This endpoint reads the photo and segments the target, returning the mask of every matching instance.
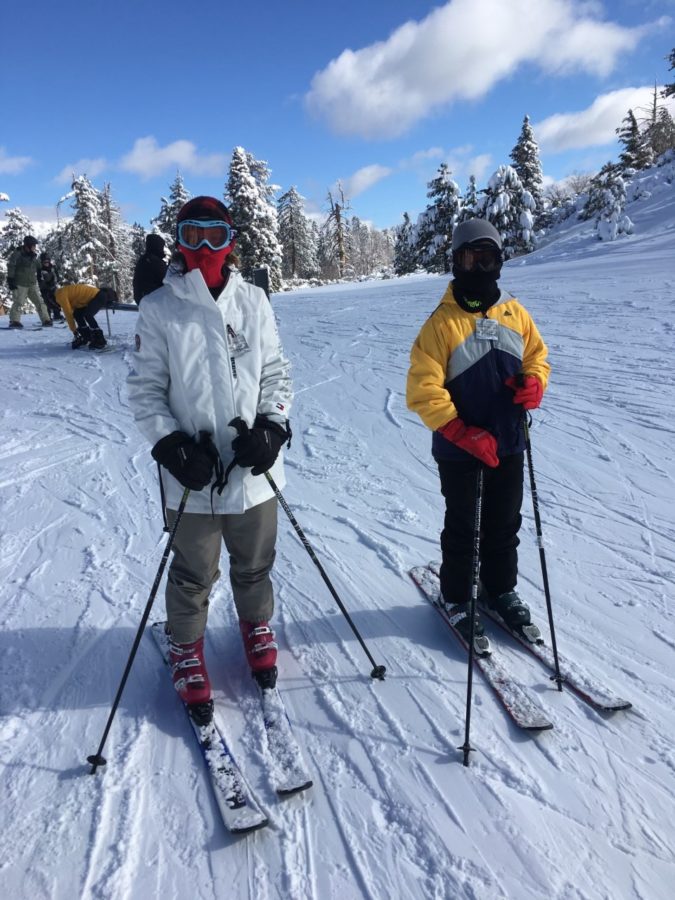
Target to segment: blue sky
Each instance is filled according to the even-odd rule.
[[[327,192],[340,178],[351,201],[352,213],[382,228],[400,222],[404,209],[414,216],[426,206],[426,184],[442,161],[448,161],[462,189],[473,171],[481,186],[498,165],[506,162],[528,113],[539,141],[545,176],[558,180],[574,171],[594,171],[617,153],[613,133],[628,108],[646,104],[655,83],[674,80],[665,58],[675,45],[675,0],[458,0],[436,4],[419,0],[343,0],[339,5],[298,0],[236,4],[133,0],[77,2],[36,0],[27,7],[14,3],[3,5],[0,95],[0,188],[16,206],[38,221],[55,219],[55,203],[68,191],[70,172],[86,173],[98,187],[108,180],[126,219],[148,226],[178,168],[191,192],[222,196],[231,149],[239,144],[272,166],[272,180],[284,189],[295,183],[312,213],[324,211]]]

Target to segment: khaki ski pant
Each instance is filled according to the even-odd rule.
[[[219,564],[223,540],[229,555],[229,572],[235,606],[240,619],[255,623],[270,620],[274,610],[274,597],[270,573],[274,562],[277,530],[277,499],[272,498],[240,514],[222,515],[184,513],[179,524],[172,550],[174,555],[168,573],[165,599],[168,623],[173,639],[180,643],[190,643],[201,637],[206,629],[210,590],[220,575]],[[176,512],[167,508],[167,517],[170,527],[175,522]]]
[[[13,301],[10,311],[10,322],[20,322],[22,309],[26,299],[29,299],[35,306],[40,319],[43,323],[50,320],[50,315],[42,297],[37,282],[33,285],[27,286],[18,286],[12,291]]]

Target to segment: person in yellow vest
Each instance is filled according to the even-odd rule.
[[[106,347],[107,343],[102,331],[99,327],[95,317],[100,310],[108,306],[112,306],[117,300],[116,292],[109,288],[99,288],[86,284],[71,284],[59,288],[55,294],[56,300],[63,311],[69,327],[75,336],[70,346],[75,349],[88,345],[91,349],[97,350]]]

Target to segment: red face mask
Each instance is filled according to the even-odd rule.
[[[227,256],[232,252],[233,246],[229,246],[217,251],[213,251],[208,247],[204,246],[195,251],[183,246],[179,245],[180,253],[184,256],[188,271],[200,269],[208,288],[217,288],[223,285],[225,281],[225,276],[223,269]]]

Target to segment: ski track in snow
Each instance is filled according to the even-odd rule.
[[[408,577],[409,568],[437,558],[443,508],[427,430],[404,406],[409,345],[444,291],[445,279],[428,277],[328,288],[273,298],[296,387],[286,498],[377,663],[388,667],[385,682],[370,680],[370,664],[282,511],[276,571],[280,688],[315,787],[283,801],[276,797],[257,691],[246,670],[226,572],[213,592],[207,648],[219,723],[270,820],[269,827],[242,839],[225,832],[193,737],[149,636],[144,638],[106,747],[107,768],[90,777],[85,757],[96,750],[164,545],[155,467],[128,411],[124,381],[132,362],[133,312],[113,318],[118,353],[74,355],[57,332],[6,335],[0,358],[5,389],[0,577],[0,747],[3,838],[0,861],[3,897],[120,900],[154,896],[270,900],[361,900],[476,898],[611,900],[626,897],[665,900],[675,875],[673,819],[675,811],[674,686],[675,492],[672,443],[675,391],[669,359],[673,357],[672,233],[655,237],[647,252],[629,241],[577,250],[583,225],[564,233],[569,258],[544,250],[506,266],[502,281],[529,306],[550,348],[553,375],[544,406],[533,415],[531,437],[560,652],[635,704],[630,712],[599,715],[568,691],[556,692],[542,666],[500,635],[499,647],[516,679],[533,691],[556,727],[550,732],[526,736],[510,722],[478,672],[474,678],[471,767],[462,767],[466,666],[463,653]],[[520,557],[520,591],[547,625],[530,497],[526,490]],[[163,618],[161,590],[151,621]]]

